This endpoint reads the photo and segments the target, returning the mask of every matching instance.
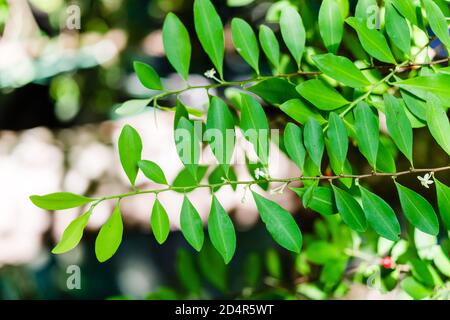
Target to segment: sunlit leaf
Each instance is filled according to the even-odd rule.
[[[319,55],[313,56],[313,59],[319,69],[325,74],[330,77],[346,85],[351,87],[356,88],[364,87],[370,85],[370,83],[360,70],[346,57],[339,56],[329,53],[330,54]]]
[[[110,259],[115,253],[118,249],[122,241],[123,231],[123,224],[120,209],[120,203],[117,203],[116,207],[108,220],[104,223],[99,232],[95,242],[95,250],[96,256],[99,262],[104,262]]]
[[[277,39],[273,31],[268,27],[261,24],[259,32],[259,40],[262,48],[265,54],[268,59],[274,66],[278,71],[280,67],[280,47]]]
[[[186,80],[189,74],[189,70],[191,55],[191,44],[189,34],[186,28],[177,16],[170,12],[166,17],[163,27],[163,43],[166,55],[169,61],[177,72]]]
[[[430,95],[427,101],[427,108],[428,106],[427,115],[427,121],[428,127],[432,135],[436,141],[442,148],[445,151],[450,155],[450,125],[449,120],[439,100],[435,96]]]
[[[138,165],[141,170],[146,177],[151,180],[159,184],[163,184],[166,185],[168,184],[165,176],[163,171],[162,170],[159,166],[159,165],[151,161],[146,160],[142,160],[138,162]]]
[[[259,74],[259,48],[257,39],[254,32],[252,28],[245,20],[238,18],[234,18],[231,23],[232,37],[234,45],[237,51],[248,64],[254,69],[257,74]]]
[[[318,18],[318,21],[320,33],[325,45],[329,52],[336,54],[337,51],[342,40],[344,28],[344,19],[340,10],[338,3],[334,0],[324,0],[321,5]]]
[[[180,224],[181,230],[183,235],[187,241],[195,250],[199,251],[203,248],[204,236],[203,224],[198,212],[186,196],[185,195],[182,207],[180,217]]]
[[[327,122],[326,121],[321,114],[316,111],[315,109],[299,99],[293,99],[283,103],[279,108],[290,117],[301,124],[305,124],[309,118],[313,118],[317,121],[322,125]]]
[[[435,34],[442,42],[446,47],[450,49],[450,38],[448,28],[448,23],[445,16],[442,12],[438,5],[434,1],[430,0],[423,0],[423,4],[426,12],[428,21],[432,30]]]
[[[123,168],[132,186],[134,186],[137,175],[139,170],[138,163],[141,159],[142,147],[142,142],[138,132],[134,128],[129,125],[125,125],[123,128],[119,138],[118,145],[120,160]]]
[[[350,17],[345,20],[351,27],[355,29],[358,34],[359,39],[364,50],[372,56],[377,59],[383,62],[396,64],[395,58],[394,58],[387,42],[383,34],[374,28],[375,29],[369,29],[365,23],[360,21],[354,17]]]
[[[155,199],[154,205],[152,211],[150,223],[151,223],[153,233],[156,239],[159,244],[163,244],[166,240],[169,234],[170,230],[170,223],[168,215],[166,211],[158,199]]]
[[[64,231],[61,239],[57,245],[52,251],[52,253],[57,254],[62,254],[67,252],[75,248],[78,244],[82,238],[84,230],[87,224],[92,213],[92,210],[89,211],[80,216],[72,221]]]
[[[387,2],[385,6],[385,25],[387,33],[391,40],[394,45],[400,49],[407,55],[409,55],[411,47],[411,35],[409,27],[405,18],[402,17],[391,3]]]
[[[149,65],[141,62],[135,61],[134,64],[134,69],[140,81],[146,88],[154,90],[163,90],[163,87],[159,76],[155,70]]]
[[[216,68],[222,78],[223,76],[224,42],[223,24],[214,6],[210,0],[195,0],[194,5],[194,19],[195,29],[201,44]]]
[[[32,195],[34,196],[29,197],[33,204],[42,209],[49,210],[63,210],[67,209],[74,208],[87,204],[94,201],[95,199],[90,198],[75,194],[66,192],[60,192],[58,193],[54,193],[42,196]]]
[[[306,34],[302,19],[300,15],[293,7],[288,6],[283,9],[280,18],[280,26],[283,39],[287,47],[294,58],[297,65],[300,66],[305,47],[306,38]]]
[[[349,103],[341,94],[334,89],[324,84],[321,80],[314,79],[303,82],[296,89],[303,97],[314,105],[319,109],[329,111],[337,109]]]

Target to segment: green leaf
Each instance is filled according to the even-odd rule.
[[[373,167],[376,167],[376,163],[379,144],[379,121],[378,116],[376,116],[367,103],[363,102],[359,102],[357,106],[354,111],[355,121],[355,127],[359,149]]]
[[[401,233],[400,225],[395,214],[393,210],[382,198],[375,194],[360,186],[361,193],[362,197],[362,202],[364,211],[369,224],[375,231],[379,235],[387,239],[392,241],[396,241],[400,239],[400,231]]]
[[[421,120],[425,120],[426,122],[426,117],[427,109],[426,102],[416,97],[410,93],[404,90],[400,90],[401,95],[405,104],[410,112],[419,119]]]
[[[362,46],[366,52],[375,58],[383,62],[395,64],[396,62],[394,58],[387,42],[385,38],[382,33],[375,29],[369,29],[366,24],[360,21],[354,17],[350,17],[345,20],[357,33]]]
[[[223,76],[224,42],[223,24],[220,17],[210,0],[195,0],[194,5],[194,19],[195,29],[201,44],[207,54],[213,63],[222,79]]]
[[[331,150],[335,148],[335,146],[331,144],[330,140],[327,138],[325,141],[326,148],[328,153],[330,166],[332,170],[335,174],[342,174],[351,175],[353,172],[352,167],[349,161],[346,159],[343,166],[339,162],[336,157],[336,152]],[[340,178],[339,181],[344,184],[347,188],[351,187],[353,183],[353,179],[349,178]]]
[[[72,221],[65,230],[60,241],[59,242],[52,251],[53,254],[62,254],[67,252],[75,248],[79,243],[82,238],[84,230],[87,224],[92,213],[92,208],[90,210]]]
[[[344,19],[340,10],[338,3],[334,0],[324,0],[321,5],[318,18],[319,30],[324,43],[329,52],[336,54],[342,40],[344,28]]]
[[[221,185],[219,186],[215,186],[211,188],[212,193],[214,193],[224,186],[222,185],[224,181],[223,179],[226,179],[230,181],[237,181],[238,179],[234,170],[233,167],[228,167],[228,173],[224,173],[224,167],[222,166],[218,166],[209,174],[208,179],[208,183],[211,185]],[[230,184],[231,187],[235,192],[238,186],[235,184]]]
[[[302,235],[298,226],[290,213],[276,203],[265,198],[255,192],[252,192],[259,212],[262,219],[265,224],[267,229],[275,241],[280,245],[288,250],[298,253],[300,253],[302,242]]]
[[[442,42],[450,50],[450,37],[448,31],[448,24],[445,16],[442,12],[438,5],[434,1],[428,0],[423,0],[424,7],[426,12],[428,21],[431,28],[434,33]]]
[[[232,37],[233,42],[235,47],[237,51],[242,57],[255,71],[259,76],[259,48],[257,39],[255,34],[251,26],[247,22],[242,19],[238,18],[234,18],[231,23]]]
[[[137,114],[145,110],[145,109],[149,103],[150,103],[151,99],[133,99],[135,100],[130,100],[125,102],[118,108],[115,111],[118,115],[125,116]]]
[[[255,1],[256,0],[227,0],[227,5],[230,7],[240,7],[248,5]]]
[[[329,116],[329,125],[327,133],[327,136],[330,142],[330,147],[328,152],[333,154],[333,157],[336,161],[340,169],[337,173],[339,174],[343,172],[348,150],[348,135],[347,130],[343,121],[337,113],[331,112]]]
[[[427,121],[428,127],[432,135],[436,141],[449,156],[450,154],[450,125],[449,120],[439,100],[434,96],[430,95],[427,101],[427,108],[428,106],[427,115]]]
[[[112,214],[108,220],[104,223],[100,230],[96,239],[95,246],[95,250],[96,256],[99,262],[104,262],[110,259],[115,253],[118,249],[122,241],[123,231],[123,224],[120,209],[120,203],[118,202]]]
[[[174,126],[174,130],[176,129],[181,118],[187,118],[185,119],[189,120],[189,114],[185,105],[178,99],[176,105],[175,109]]]
[[[396,98],[388,94],[385,94],[384,97],[385,106],[386,122],[388,130],[393,140],[399,149],[406,157],[412,165],[413,161],[413,131],[409,120],[405,112],[404,108]]]
[[[432,294],[432,290],[427,288],[415,280],[414,278],[410,277],[406,277],[400,284],[401,288],[409,295],[414,299],[416,300],[420,300],[425,298],[431,295]]]
[[[190,170],[186,168],[180,171],[180,172],[176,177],[172,184],[173,187],[178,188],[174,190],[181,193],[188,193],[194,190],[195,188],[204,177],[207,171],[208,167],[206,166],[199,166],[197,169],[196,176],[193,176]]]
[[[164,22],[163,29],[163,43],[165,52],[169,61],[177,72],[181,75],[184,80],[188,79],[191,55],[191,44],[189,34],[187,29],[176,15],[172,13],[168,13]]]
[[[417,17],[416,12],[416,8],[413,1],[395,0],[391,0],[391,1],[398,11],[413,24],[418,25]]]
[[[151,161],[145,160],[139,160],[138,165],[141,170],[146,177],[151,180],[159,184],[162,184],[167,185],[168,183],[165,176],[163,171],[162,170],[159,166],[159,165]]]
[[[313,118],[317,121],[322,125],[326,123],[326,121],[321,114],[317,112],[314,108],[305,103],[299,99],[292,99],[280,105],[280,109],[290,117],[301,124],[305,124],[309,118]]]
[[[306,151],[303,145],[303,140],[301,128],[296,125],[292,123],[288,123],[285,128],[284,135],[284,145],[289,156],[295,163],[302,172],[303,170],[306,155]]]
[[[376,167],[377,171],[387,173],[392,173],[396,172],[396,166],[393,152],[391,151],[387,145],[386,146],[388,140],[382,140],[380,136],[380,142],[379,142],[377,158],[376,163]]]
[[[151,223],[153,233],[156,239],[159,244],[163,244],[166,240],[169,234],[170,230],[170,223],[168,215],[166,211],[158,199],[155,199],[154,205],[152,210],[151,219],[150,223]]]
[[[324,149],[324,140],[322,127],[320,125],[317,121],[311,118],[306,123],[304,129],[304,142],[306,149],[315,165],[320,169],[321,165]]]
[[[59,193],[54,193],[42,196],[32,195],[30,199],[34,205],[42,209],[49,210],[63,210],[67,209],[74,208],[87,204],[97,199],[94,199],[75,194],[66,192],[61,192]]]
[[[280,47],[277,39],[273,31],[268,27],[261,24],[259,32],[259,40],[262,48],[269,61],[273,64],[278,72],[280,68]]]
[[[281,104],[288,100],[292,99],[299,98],[299,96],[296,90],[294,85],[284,79],[276,78],[272,78],[260,82],[253,86],[246,89],[248,91],[254,93],[269,103],[276,105]]]
[[[241,116],[240,127],[243,131],[246,138],[254,147],[256,153],[263,164],[267,164],[269,151],[269,127],[267,118],[263,109],[256,99],[249,95],[245,94],[241,94]]]
[[[196,250],[200,252],[203,246],[204,240],[204,234],[203,225],[202,221],[198,212],[186,196],[185,195],[182,207],[180,217],[180,225],[182,233],[185,238],[190,245]]]
[[[410,92],[420,98],[428,101],[428,96],[430,93],[436,95],[440,99],[442,104],[447,108],[450,106],[450,89],[449,91],[450,75],[448,74],[438,74],[431,76],[421,76],[408,79],[393,83],[393,85],[397,86]]]
[[[375,14],[379,13],[373,9],[378,9],[378,5],[376,0],[358,0],[355,9],[355,17],[362,21],[366,22],[367,23],[372,23],[371,19],[376,18]]]
[[[135,61],[133,65],[138,78],[142,84],[144,86],[149,89],[156,90],[163,90],[163,88],[160,77],[159,76],[155,70],[149,65],[141,62]]]
[[[320,187],[313,185],[305,189],[305,187],[301,188],[290,188],[302,199],[304,207],[310,209],[323,215],[332,215],[337,213],[337,209],[334,205],[334,198],[332,190],[330,187]]]
[[[437,198],[438,206],[440,215],[443,222],[448,231],[449,229],[450,231],[450,187],[447,186],[435,178],[434,177],[435,184],[436,182]]]
[[[360,70],[347,58],[342,56],[337,56],[333,54],[330,53],[322,55],[318,55],[311,57],[317,66],[323,73],[332,78],[342,83],[347,86],[354,88],[358,88],[363,87],[370,85],[370,83]]]
[[[345,191],[333,185],[332,186],[333,190],[336,201],[336,205],[343,220],[349,227],[358,232],[365,232],[367,229],[367,222],[365,217],[364,212],[359,204],[352,195]]]
[[[431,205],[425,198],[413,191],[403,186],[398,183],[396,183],[397,190],[400,198],[400,201],[404,214],[410,223],[418,229],[428,234],[436,236],[439,232],[439,224],[436,213]]]
[[[391,3],[387,2],[385,6],[385,26],[387,33],[391,40],[393,44],[401,50],[407,55],[409,55],[411,47],[411,35],[409,27],[406,19],[402,17]]]
[[[233,155],[235,144],[235,134],[234,129],[235,125],[233,116],[224,101],[217,97],[212,97],[210,103],[206,125],[205,140],[208,141],[215,156],[219,163],[224,165],[225,172],[227,172],[229,164]]]
[[[129,125],[125,125],[122,130],[119,138],[118,145],[120,160],[123,168],[132,186],[134,187],[139,168],[138,167],[138,163],[141,159],[142,147],[142,142],[140,137],[138,133],[134,128]]]
[[[177,152],[182,162],[191,173],[193,177],[197,176],[196,172],[197,172],[200,155],[200,140],[198,135],[194,126],[190,121],[183,117],[179,121],[174,135],[176,144]]]
[[[325,85],[322,81],[317,79],[313,79],[304,82],[295,88],[303,97],[314,105],[321,110],[329,111],[337,109],[349,103],[346,99],[341,96],[335,89]]]
[[[286,45],[293,57],[298,66],[300,66],[302,57],[304,52],[306,39],[306,34],[302,19],[300,15],[293,7],[287,6],[282,10],[280,18],[280,23],[281,33],[284,41]]]
[[[430,270],[430,266],[425,262],[416,258],[414,258],[409,261],[414,277],[420,281],[422,283],[428,286],[432,287],[435,285],[434,281],[433,276]]]
[[[236,247],[236,236],[234,227],[232,222],[229,216],[225,210],[215,196],[213,196],[210,214],[208,220],[208,231],[211,242],[224,259],[225,264],[228,264],[231,260],[234,254]]]

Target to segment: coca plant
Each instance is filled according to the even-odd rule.
[[[116,208],[100,230],[95,245],[96,256],[101,263],[110,259],[120,247],[123,231],[120,201],[144,193],[155,198],[150,221],[156,242],[163,244],[169,235],[170,218],[158,198],[159,193],[174,191],[185,194],[179,221],[184,238],[196,251],[201,251],[205,240],[204,225],[194,205],[189,199],[189,192],[199,188],[211,189],[211,209],[207,223],[207,232],[211,243],[227,265],[232,259],[237,245],[234,224],[214,193],[220,188],[244,185],[252,196],[268,232],[280,246],[319,266],[325,283],[337,285],[347,272],[350,258],[362,259],[355,250],[362,244],[352,244],[353,248],[338,251],[327,260],[314,257],[328,242],[316,234],[302,251],[302,232],[290,212],[264,196],[260,188],[276,183],[275,193],[295,191],[305,207],[316,211],[328,221],[332,217],[340,217],[349,232],[361,240],[370,228],[380,237],[379,244],[389,244],[380,265],[386,269],[396,269],[399,250],[414,229],[417,238],[431,239],[434,254],[425,254],[416,240],[414,255],[418,258],[405,262],[407,267],[397,270],[403,289],[416,299],[433,295],[433,289],[443,288],[450,274],[450,261],[436,239],[450,230],[450,188],[443,182],[450,169],[449,165],[435,168],[416,168],[414,159],[414,130],[426,127],[443,153],[447,165],[450,152],[450,125],[446,112],[450,106],[450,78],[447,58],[432,59],[428,53],[432,43],[438,43],[447,51],[450,47],[448,25],[443,10],[433,1],[385,0],[380,9],[375,0],[358,0],[353,17],[349,12],[348,1],[322,0],[316,23],[305,26],[299,10],[292,5],[279,6],[278,22],[270,27],[262,24],[257,31],[244,19],[234,18],[231,22],[232,41],[237,52],[252,70],[253,77],[242,81],[227,81],[224,74],[225,47],[223,22],[210,0],[195,0],[193,9],[196,35],[214,67],[204,74],[214,83],[202,86],[191,86],[188,81],[191,57],[191,37],[181,20],[173,13],[168,13],[163,26],[163,44],[169,62],[187,85],[182,90],[168,90],[153,67],[141,62],[134,62],[135,71],[143,86],[157,92],[147,99],[127,101],[117,112],[121,114],[137,113],[148,107],[165,110],[159,103],[193,89],[205,89],[209,95],[209,108],[204,118],[178,100],[175,107],[174,133],[178,152],[185,168],[173,182],[169,182],[158,164],[141,158],[142,144],[138,131],[128,125],[124,126],[118,142],[120,160],[130,183],[131,192],[124,194],[92,198],[63,192],[30,198],[37,207],[49,210],[61,210],[88,205],[88,210],[68,226],[53,253],[60,254],[72,249],[79,243],[85,227],[98,204],[105,201],[117,201]],[[290,119],[283,130],[281,148],[300,169],[301,175],[288,178],[272,177],[269,172],[269,123],[265,113],[268,108],[277,108]],[[236,130],[240,130],[254,148],[259,161],[247,165],[254,180],[239,181],[233,169],[232,155],[236,144]],[[371,190],[366,182],[375,177],[397,192],[401,210],[395,212],[392,206]],[[416,183],[435,190],[437,203],[432,204],[422,195],[399,182],[397,178],[406,175],[419,176]],[[201,149],[208,143],[218,162],[205,183],[206,167],[200,163]],[[372,170],[362,173],[348,160],[349,149],[357,149]],[[162,188],[140,191],[134,186],[139,171]],[[225,99],[211,95],[210,89],[233,88]],[[380,130],[380,118],[385,119],[386,130]],[[402,229],[398,216],[403,216],[407,222]],[[293,182],[303,182],[302,188],[291,187]],[[407,160],[409,168],[396,169]],[[350,40],[343,44],[344,36]]]

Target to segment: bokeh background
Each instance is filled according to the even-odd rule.
[[[165,59],[160,30],[165,16],[170,11],[176,12],[192,34],[193,50],[190,84],[203,84],[209,81],[202,74],[212,67],[193,34],[192,0],[0,0],[0,299],[104,299],[113,297],[152,298],[174,298],[182,285],[195,293],[197,284],[190,278],[207,277],[202,297],[233,297],[261,273],[266,274],[265,284],[275,288],[268,297],[289,297],[283,289],[295,284],[282,267],[281,261],[287,260],[289,265],[303,266],[301,259],[295,262],[288,253],[276,251],[273,243],[258,221],[256,210],[251,200],[242,202],[243,190],[221,190],[219,197],[238,223],[238,251],[230,267],[225,268],[208,247],[199,256],[193,255],[177,229],[177,219],[182,195],[168,194],[161,199],[171,216],[173,230],[166,244],[159,248],[151,235],[148,221],[153,200],[148,197],[137,197],[122,204],[126,228],[123,244],[116,255],[107,263],[99,265],[94,254],[94,243],[98,229],[111,212],[113,203],[98,206],[80,245],[74,252],[55,257],[50,252],[67,224],[81,212],[77,209],[54,213],[45,212],[33,206],[27,198],[32,194],[45,194],[61,190],[92,195],[121,193],[127,190],[127,181],[120,167],[116,151],[116,141],[122,125],[127,122],[136,127],[143,137],[145,157],[161,164],[170,181],[174,179],[182,167],[171,142],[173,113],[149,111],[133,117],[120,117],[113,111],[126,99],[146,97],[152,94],[139,83],[132,69],[132,61],[139,60],[151,64],[163,78],[167,87],[176,88],[183,84]],[[226,27],[226,50],[225,73],[228,80],[250,78],[251,70],[232,49],[229,27],[230,17],[243,17],[256,26],[276,15],[275,1],[261,0],[214,1]],[[440,150],[430,149],[432,139],[428,133],[419,130],[417,167],[446,165],[446,159]],[[290,192],[276,198],[285,208],[299,213],[303,232],[312,231],[316,214],[302,208],[298,199]],[[68,290],[67,285],[67,267],[77,264],[81,269],[81,290]],[[295,167],[280,153],[277,165],[273,170],[275,176],[293,176],[297,174]],[[203,112],[207,98],[204,92],[191,91],[182,98],[189,105]],[[195,192],[190,197],[205,217],[210,205],[206,190]],[[79,6],[81,14],[81,30],[69,30],[66,26],[72,5]],[[313,24],[321,1],[301,1],[312,13],[305,13],[305,24]],[[362,293],[357,286],[354,292],[345,290],[347,296],[380,298],[378,291],[368,289]],[[269,108],[268,112],[274,127],[287,120],[284,116]],[[380,184],[377,191],[391,203],[392,194]],[[311,289],[310,297],[323,298],[321,294]],[[152,187],[141,176],[139,186]],[[238,168],[238,176],[245,178],[248,173]],[[285,272],[289,279],[282,279]]]

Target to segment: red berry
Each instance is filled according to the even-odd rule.
[[[331,177],[332,175],[333,177],[333,172],[329,169],[331,168],[327,168],[325,172],[325,176]]]
[[[391,257],[389,256],[387,256],[382,259],[380,264],[385,268],[387,269],[391,269],[393,268],[393,264],[394,264]]]

